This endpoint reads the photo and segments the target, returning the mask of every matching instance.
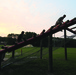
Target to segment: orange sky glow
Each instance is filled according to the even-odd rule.
[[[52,26],[54,25],[57,19],[65,13],[67,12],[63,11],[65,12],[59,11],[62,7],[60,8],[55,5],[51,2],[48,2],[49,1],[51,0],[48,0],[46,4],[45,0],[43,4],[43,2],[39,0],[38,2],[33,0],[34,1],[30,0],[26,1],[28,0],[0,0],[0,36],[6,36],[11,33],[13,33],[18,34],[22,32],[20,31],[26,31],[24,32],[28,31],[35,32],[39,34],[43,29],[47,30]],[[60,36],[64,33],[61,32],[55,35]],[[70,18],[68,17],[64,20],[71,19],[74,17],[74,16],[70,17]],[[69,16],[68,14],[67,16]]]

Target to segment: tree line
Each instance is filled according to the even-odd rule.
[[[8,34],[7,37],[0,37],[0,44],[13,45],[15,44],[16,40],[19,35],[20,34],[16,34],[12,33],[10,34]],[[62,38],[54,38],[53,36],[52,44],[53,42],[53,47],[64,47],[64,39]],[[66,46],[69,47],[76,47],[75,43],[76,45],[76,40],[75,39],[71,39],[67,38],[66,41],[67,39],[66,44]],[[30,38],[35,34],[37,35],[35,36],[40,35],[34,32],[25,32],[24,37],[25,39],[29,39]],[[42,46],[44,47],[48,47],[48,40],[49,42],[48,37],[46,37],[42,39]],[[40,45],[40,40],[37,41],[32,43],[33,46],[39,47]]]

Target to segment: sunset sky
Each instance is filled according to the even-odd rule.
[[[47,30],[48,29],[52,26],[54,25],[57,20],[57,19],[65,14],[66,14],[66,19],[65,17],[64,21],[69,20],[70,20],[75,17],[76,17],[76,0],[0,0],[0,36],[6,36],[11,33],[13,33],[18,34],[22,32],[20,31],[24,31],[27,32],[25,31],[35,32],[39,34],[43,29]],[[59,32],[54,35],[57,37],[59,37],[63,35],[63,32]],[[67,32],[67,35],[72,35],[71,33]]]

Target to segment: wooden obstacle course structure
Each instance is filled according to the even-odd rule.
[[[49,42],[50,40],[49,45],[49,72],[52,73],[53,73],[53,63],[52,59],[53,61],[52,54],[52,34],[56,33],[62,30],[63,29],[64,29],[65,39],[65,43],[66,41],[66,30],[70,30],[69,31],[74,33],[75,35],[76,33],[76,32],[75,32],[72,30],[68,28],[70,26],[76,24],[76,18],[73,19],[67,22],[65,22],[60,26],[58,28],[58,26],[52,29],[48,29],[47,31],[42,33],[42,31],[40,35],[30,38],[25,41],[21,42],[17,44],[6,48],[7,49],[0,50],[0,59],[1,59],[1,55],[4,53],[9,52],[11,52],[26,45],[28,44],[32,44],[31,43],[36,41],[39,40],[40,40],[48,36],[49,36]],[[65,58],[67,61],[67,56],[66,43],[65,46]],[[0,61],[0,70],[1,68],[1,60]],[[41,52],[41,60],[42,58],[42,50]]]

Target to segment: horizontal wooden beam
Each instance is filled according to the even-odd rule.
[[[66,28],[67,30],[75,34],[76,34],[76,31],[71,30],[73,29]]]
[[[75,29],[76,27],[74,27],[70,29]]]

